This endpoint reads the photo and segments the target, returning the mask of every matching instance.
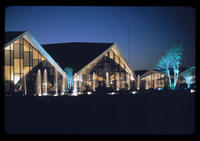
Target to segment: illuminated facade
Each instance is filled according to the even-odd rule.
[[[135,86],[135,76],[133,71],[122,55],[119,49],[116,44],[112,43],[78,43],[80,42],[72,43],[66,43],[54,44],[40,45],[35,39],[29,32],[5,32],[5,43],[4,50],[5,56],[4,75],[5,93],[7,94],[20,95],[18,94],[33,95],[39,95],[39,96],[64,94],[69,85],[73,87],[73,92],[76,93],[86,90],[95,91],[97,87],[102,86],[115,89],[114,90],[126,89],[130,89]],[[69,78],[66,72],[64,71],[67,67],[73,71],[73,76]]]
[[[143,70],[141,71],[135,71],[136,74],[138,79],[137,80],[137,87],[138,91],[140,89],[145,89],[147,90],[151,88],[155,89],[160,88],[168,87],[168,79],[166,75],[166,74],[163,73],[155,70]]]
[[[55,59],[58,63],[60,62],[62,68],[69,66],[74,70],[74,81],[73,85],[74,89],[77,89],[77,92],[83,91],[87,89],[91,91],[95,91],[97,87],[101,86],[113,88],[115,90],[125,89],[129,89],[135,86],[135,76],[133,71],[122,55],[118,48],[116,44],[110,43],[88,43],[80,42],[82,43],[73,42],[75,43],[70,43],[50,44],[42,45]],[[59,55],[56,56],[52,48],[56,48]]]
[[[62,79],[65,75],[64,71],[58,66],[58,65],[40,45],[29,32],[6,32],[5,35],[5,42],[4,53],[5,53],[4,78],[5,94],[14,94],[18,93],[29,94],[34,95],[32,94],[37,94],[37,87],[41,87],[41,94],[47,95],[47,90],[45,87],[49,88],[48,89],[48,93],[51,93],[51,88],[53,92],[55,89],[55,81],[54,77],[56,70],[58,73],[58,79]],[[36,83],[36,79],[39,79],[37,78],[39,73],[41,74],[40,79],[37,84]],[[60,87],[62,86],[62,82],[59,80],[58,85]],[[39,85],[41,86],[35,86]]]

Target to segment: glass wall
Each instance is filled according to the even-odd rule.
[[[23,86],[23,81],[20,81],[20,79],[24,77],[26,75],[36,66],[43,60],[46,60],[44,56],[41,55],[38,50],[33,47],[30,43],[23,38],[21,38],[16,41],[8,46],[4,48],[5,56],[5,67],[4,65],[5,76],[4,74],[6,92],[13,91],[18,91],[22,90]]]
[[[87,67],[85,70],[80,73],[82,77],[83,83],[82,81],[79,89],[84,90],[86,86],[87,87],[92,90],[94,87],[93,85],[95,85],[95,87],[101,86],[105,86],[107,81],[111,82],[110,83],[109,87],[115,87],[116,84],[118,88],[119,87],[122,88],[126,88],[129,86],[125,83],[129,82],[126,79],[126,75],[129,75],[130,77],[130,72],[129,72],[126,64],[124,63],[125,61],[122,57],[118,55],[111,49],[110,51],[106,53],[95,62]],[[93,73],[94,71],[96,76],[95,79],[94,81],[93,79]],[[106,72],[107,74],[109,76],[106,76]]]

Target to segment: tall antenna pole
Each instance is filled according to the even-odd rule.
[[[130,35],[129,31],[130,33],[129,28],[129,24],[128,27],[128,47],[129,51],[128,49],[129,57],[128,55],[129,63],[130,65],[130,40],[129,37],[130,39],[129,35],[130,37],[129,33]]]

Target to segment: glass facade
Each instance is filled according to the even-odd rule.
[[[21,85],[22,88],[23,86],[23,81],[20,81],[21,77],[22,78],[30,72],[34,67],[38,65],[41,61],[46,60],[44,56],[41,55],[38,50],[33,47],[30,43],[23,38],[21,38],[16,41],[8,46],[4,48],[5,56],[5,64],[4,69],[5,73],[4,77],[5,81],[5,88],[9,88],[5,90],[7,92],[11,90],[11,86],[15,86],[17,84]],[[16,91],[14,87],[13,89],[15,91]]]
[[[113,49],[111,49],[101,57],[95,62],[88,66],[81,72],[80,73],[82,80],[78,79],[80,81],[81,85],[78,85],[79,89],[82,90],[86,89],[86,87],[92,90],[94,89],[94,87],[102,86],[106,86],[106,81],[110,83],[109,86],[107,82],[107,85],[110,87],[117,87],[113,85],[116,85],[120,88],[127,88],[127,82],[131,82],[126,80],[126,76],[129,75],[130,77],[130,73],[128,70],[127,65],[125,65],[125,61],[121,55],[120,57],[118,53],[117,55]],[[93,77],[94,73],[93,75],[94,71],[96,77]],[[107,76],[106,74],[107,71]]]
[[[158,72],[153,72],[151,73],[150,73],[141,79],[141,84],[142,86],[140,87],[147,89],[153,88],[155,89],[160,88],[164,88],[165,86],[165,79],[164,75]]]

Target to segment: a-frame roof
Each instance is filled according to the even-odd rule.
[[[42,45],[45,50],[54,58],[59,65],[63,69],[68,66],[72,68],[74,72],[77,72],[87,65],[105,51],[114,44],[112,43],[97,43],[79,42],[73,42],[69,43],[62,43],[50,44],[46,44]]]
[[[35,48],[46,58],[47,58],[50,63],[64,76],[66,75],[65,73],[55,61],[42,47],[32,35],[27,31],[20,31],[18,32],[5,32],[5,36],[4,47],[5,47],[10,44],[14,42],[20,38],[24,38],[25,39]]]

